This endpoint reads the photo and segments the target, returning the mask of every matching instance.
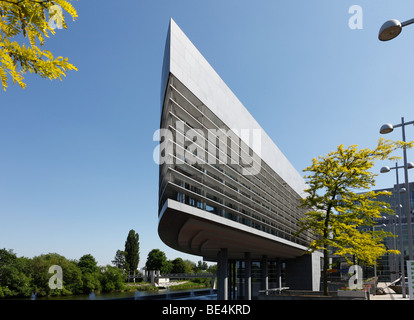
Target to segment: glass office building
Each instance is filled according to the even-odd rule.
[[[284,281],[288,286],[319,291],[320,259],[319,254],[303,255],[312,237],[309,233],[296,234],[299,229],[299,222],[304,214],[304,208],[298,208],[306,186],[301,176],[177,25],[171,18],[166,42],[161,85],[161,109],[159,159],[159,224],[158,231],[161,239],[172,248],[186,253],[202,256],[205,261],[218,261],[219,299],[227,299],[241,281],[228,280],[243,269],[243,298],[250,299],[252,295],[251,266],[256,266],[262,276],[258,290],[268,288],[268,269],[280,270],[278,275],[285,274]]]
[[[405,184],[400,184],[398,188],[397,184],[392,188],[377,190],[374,191],[387,191],[392,194],[389,196],[382,196],[377,199],[380,201],[390,203],[390,208],[394,210],[395,214],[393,215],[385,215],[381,218],[376,220],[375,228],[378,230],[382,230],[393,233],[396,237],[389,237],[385,239],[385,245],[388,249],[399,250],[403,255],[388,254],[383,256],[378,263],[376,270],[377,275],[380,279],[388,281],[393,281],[401,276],[401,258],[404,260],[405,276],[407,275],[406,262],[409,258],[408,226],[409,220],[406,215],[407,200],[404,194],[400,193],[401,189],[405,190]],[[411,211],[414,206],[414,184],[412,181],[409,185],[409,190],[410,194],[409,199]],[[412,212],[411,215],[411,230],[413,227],[414,221]],[[368,271],[373,273],[373,269]]]

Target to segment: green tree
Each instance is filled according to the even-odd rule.
[[[173,270],[173,266],[172,262],[168,261],[164,252],[158,249],[152,249],[148,254],[147,260],[145,265],[147,270],[158,270],[162,273],[169,273]]]
[[[201,261],[198,261],[197,265],[197,269],[203,271],[203,270],[207,270],[208,266],[206,262],[199,260]]]
[[[67,293],[68,294],[78,294],[82,293],[83,284],[82,277],[82,273],[76,262],[73,260],[69,260],[65,258],[63,259],[65,259],[61,266],[62,267],[63,279],[63,285],[65,289],[66,287]],[[51,275],[50,273],[49,276]]]
[[[101,271],[100,281],[102,288],[103,291],[108,292],[120,290],[124,290],[126,280],[126,276],[120,268],[115,267],[108,265]]]
[[[100,276],[99,267],[98,269],[97,263],[94,257],[90,254],[85,254],[80,258],[78,262],[78,266],[82,272],[83,290],[84,293],[90,293],[101,289],[101,285],[99,280]]]
[[[83,284],[81,271],[75,261],[71,261],[56,253],[48,253],[37,256],[32,259],[31,268],[31,278],[33,282],[34,290],[39,296],[60,295],[68,295],[81,293]],[[62,267],[63,289],[51,289],[49,286],[49,279],[53,276],[49,272],[49,268],[54,265]]]
[[[208,272],[212,273],[217,274],[217,264],[213,264],[215,265],[210,265],[207,269]]]
[[[117,250],[114,260],[112,260],[112,264],[113,264],[118,268],[123,270],[127,270],[127,266],[125,256],[125,251]]]
[[[23,257],[19,258],[16,255],[12,250],[0,249],[0,298],[9,297],[26,297],[30,296],[33,291],[32,280],[31,282],[30,274],[31,260]]]
[[[82,273],[94,273],[98,271],[97,261],[95,259],[91,254],[85,254],[79,259],[78,264],[79,268],[81,269]]]
[[[160,270],[161,273],[163,274],[167,274],[172,273],[173,268],[173,264],[172,261],[168,260],[167,260]]]
[[[174,273],[186,273],[186,266],[182,258],[177,258],[172,261],[173,267],[171,272]]]
[[[136,272],[139,262],[139,235],[132,229],[131,229],[128,234],[127,239],[125,243],[125,260],[127,268],[127,270]]]
[[[197,268],[195,263],[194,262],[187,259],[185,261],[184,259],[185,271],[187,273],[192,273],[197,272]]]
[[[61,0],[0,0],[0,82],[4,92],[8,86],[9,77],[10,75],[14,83],[18,83],[23,90],[26,86],[24,82],[24,74],[28,72],[37,74],[44,78],[61,80],[68,70],[77,70],[76,67],[68,62],[68,58],[58,57],[55,58],[50,51],[40,49],[45,43],[45,38],[55,34],[55,25],[67,29],[64,12],[66,12],[75,20],[78,16],[76,10],[69,1]],[[13,40],[18,39],[21,43]]]
[[[97,291],[101,289],[100,277],[100,273],[98,272],[94,272],[96,273],[82,273],[83,288],[82,289],[85,294],[91,293]]]
[[[393,214],[388,204],[375,200],[378,196],[388,194],[384,192],[360,192],[375,186],[375,174],[370,172],[376,160],[384,160],[390,158],[393,151],[400,146],[412,147],[412,143],[406,144],[380,139],[375,149],[358,149],[356,145],[345,148],[341,144],[337,149],[326,156],[313,159],[312,164],[303,171],[311,173],[305,176],[309,187],[306,191],[308,196],[303,200],[302,206],[309,209],[301,223],[300,233],[306,231],[310,231],[317,237],[310,243],[309,251],[322,250],[324,256],[323,275],[323,282],[324,294],[328,296],[328,289],[327,280],[329,264],[329,254],[331,249],[333,254],[343,256],[347,260],[349,255],[357,257],[359,263],[373,264],[382,255],[386,253],[398,253],[386,249],[382,241],[391,234],[383,232],[362,231],[360,227],[374,225],[374,219],[379,217],[383,214]]]

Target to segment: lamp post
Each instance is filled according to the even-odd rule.
[[[414,19],[411,19],[404,22],[401,22],[395,19],[393,19],[385,22],[380,29],[378,38],[382,41],[388,41],[393,39],[398,36],[401,32],[403,27],[414,23]]]
[[[378,283],[377,278],[377,264],[375,260],[374,268],[375,288],[375,292],[377,288],[376,286],[377,281]],[[375,233],[375,228],[378,227],[384,227],[387,225],[383,224],[381,225],[373,225],[372,228],[372,232]]]
[[[400,261],[401,272],[402,294],[403,298],[407,297],[406,296],[405,287],[405,271],[404,254],[403,233],[402,228],[402,224],[401,203],[400,194],[407,193],[406,188],[400,188],[399,181],[398,169],[403,168],[411,169],[414,168],[414,163],[408,161],[407,166],[398,166],[398,163],[395,164],[395,167],[391,168],[387,166],[381,168],[380,172],[385,173],[389,172],[394,169],[396,172],[396,183],[397,189],[398,205],[395,207],[398,208],[399,228],[400,252],[401,250]],[[408,228],[408,225],[412,226],[407,219],[407,230],[410,230],[412,228]],[[410,247],[410,241],[409,244]]]
[[[410,162],[410,168],[407,161],[407,151],[405,147],[403,149],[404,167],[403,165],[404,170],[406,195],[406,205],[405,210],[407,221],[408,244],[409,254],[409,259],[413,261],[413,248],[412,227],[410,202],[409,180],[408,177],[408,169],[414,168],[414,164]],[[406,142],[405,130],[405,126],[414,124],[414,121],[406,122],[404,120],[404,116],[401,119],[401,124],[394,125],[388,124],[384,124],[380,129],[380,134],[388,134],[394,130],[394,128],[401,127],[402,129],[402,136],[403,142]]]
[[[398,220],[400,216],[400,212],[401,205],[400,205],[397,207],[396,205],[394,210],[399,213],[399,214],[396,214],[392,219],[392,233],[395,235],[399,234],[399,239],[402,239],[401,233],[398,233],[397,227],[398,223]],[[400,269],[398,260],[396,255],[393,255],[393,270],[395,271]],[[398,241],[395,236],[393,239],[393,248],[397,250],[398,250]],[[398,275],[396,275],[396,278],[391,280],[394,280],[398,278]],[[403,261],[405,259],[399,259]]]

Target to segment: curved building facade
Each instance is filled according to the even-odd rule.
[[[177,250],[202,257],[208,261],[217,261],[219,269],[219,298],[227,299],[228,261],[262,261],[262,270],[267,270],[267,261],[289,261],[286,271],[292,281],[304,282],[298,278],[307,278],[307,289],[319,289],[319,260],[310,255],[303,256],[312,238],[311,234],[295,235],[299,229],[299,220],[304,216],[304,209],[298,207],[306,186],[304,180],[210,65],[171,18],[165,49],[161,90],[161,112],[159,158],[159,218],[158,233],[163,242]],[[297,261],[302,267],[309,266],[303,275],[298,274],[297,267],[293,261]],[[250,287],[246,284],[246,298],[250,297]]]

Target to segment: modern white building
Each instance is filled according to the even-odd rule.
[[[298,207],[307,185],[302,177],[173,20],[171,18],[166,43],[162,74],[161,95],[159,201],[159,218],[158,233],[163,242],[174,249],[190,254],[202,256],[205,261],[218,261],[218,299],[234,298],[237,288],[237,298],[249,299],[259,291],[269,289],[269,272],[275,262],[279,280],[283,261],[286,285],[291,288],[319,290],[320,266],[320,255],[304,254],[311,239],[311,234],[295,235],[299,229],[299,220],[303,217],[304,209]],[[260,268],[260,288],[254,288],[252,284],[252,263]],[[277,280],[276,287],[282,283]]]

